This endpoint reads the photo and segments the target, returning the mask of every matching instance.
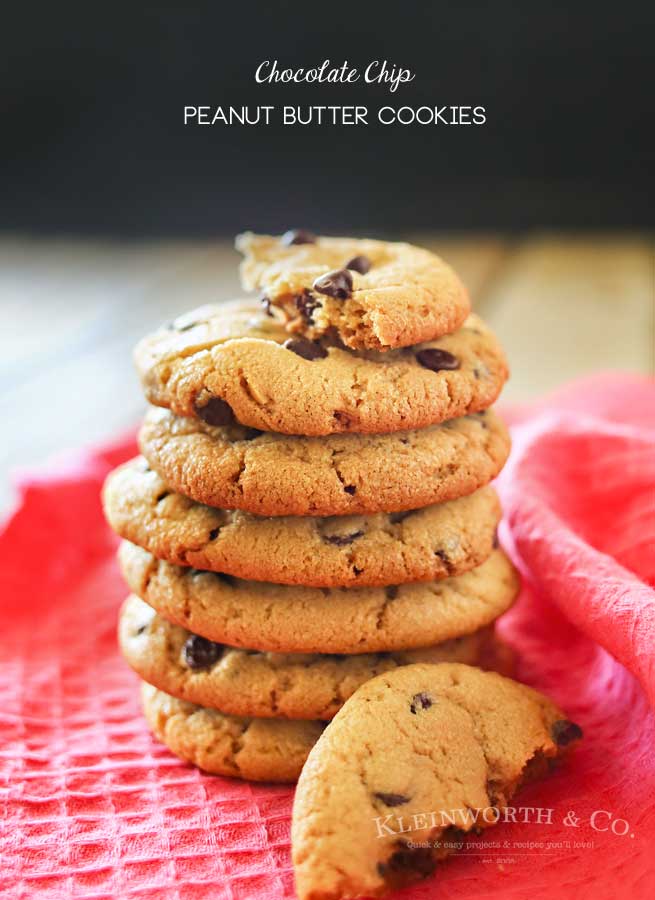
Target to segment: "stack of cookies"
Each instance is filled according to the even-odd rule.
[[[241,236],[243,287],[260,292],[261,299],[225,302],[186,313],[142,341],[136,349],[136,363],[150,407],[139,435],[141,456],[111,472],[103,494],[109,524],[124,539],[118,557],[131,594],[122,608],[119,631],[121,651],[143,681],[144,711],[152,729],[173,752],[210,772],[261,780],[294,781],[326,724],[364,681],[410,663],[449,662],[504,669],[508,659],[493,634],[494,621],[511,605],[518,591],[517,574],[495,540],[501,507],[489,483],[502,468],[509,450],[508,432],[491,408],[507,377],[506,360],[492,332],[470,311],[466,292],[455,273],[433,253],[405,244],[331,238],[295,231],[278,237]]]

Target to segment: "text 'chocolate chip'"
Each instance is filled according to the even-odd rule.
[[[352,276],[347,269],[337,269],[329,272],[317,278],[313,284],[313,289],[319,293],[341,300],[347,299],[352,294],[353,281]]]
[[[283,245],[287,246],[316,243],[316,236],[308,230],[300,229],[292,229],[285,232],[280,239]]]
[[[424,367],[432,371],[447,370],[455,370],[459,368],[460,364],[459,360],[452,354],[447,351],[437,348],[427,348],[418,352],[416,356],[417,361]]]
[[[231,407],[227,402],[217,397],[213,397],[205,404],[200,406],[195,403],[194,408],[197,416],[210,425],[215,426],[227,425],[234,422],[234,415]]]
[[[284,342],[283,347],[306,360],[312,360],[324,358],[328,355],[327,350],[319,344],[304,338],[291,338]]]
[[[189,667],[193,669],[203,669],[208,668],[214,664],[219,658],[222,652],[222,645],[211,641],[198,635],[191,635],[184,644],[183,652],[184,660]]]
[[[355,271],[362,275],[368,273],[371,267],[371,263],[367,256],[359,255],[347,262],[345,268],[349,270]]]

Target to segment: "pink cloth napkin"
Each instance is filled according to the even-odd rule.
[[[20,502],[0,536],[0,581],[3,615],[0,643],[0,898],[156,898],[160,900],[273,900],[294,896],[289,853],[289,820],[293,788],[250,784],[204,775],[177,760],[150,736],[138,709],[136,679],[117,655],[115,615],[125,592],[113,558],[116,542],[102,520],[98,493],[107,470],[136,452],[132,436],[107,448],[69,456],[45,470],[22,476]],[[639,900],[655,896],[655,662],[655,386],[643,378],[615,373],[580,381],[533,407],[505,411],[513,424],[514,452],[498,484],[507,513],[501,537],[524,574],[524,589],[516,607],[501,621],[501,632],[521,652],[517,677],[552,695],[585,730],[585,741],[568,763],[543,782],[527,787],[516,802],[527,821],[500,825],[484,835],[500,847],[464,853],[442,865],[434,878],[401,894],[406,898],[574,898],[578,900]]]

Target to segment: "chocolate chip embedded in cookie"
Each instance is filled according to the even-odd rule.
[[[468,295],[458,277],[444,261],[428,251],[408,244],[346,238],[308,237],[288,232],[280,238],[247,233],[237,237],[237,248],[246,256],[241,266],[242,281],[246,290],[261,290],[285,322],[288,330],[301,333],[313,339],[334,330],[347,348],[383,351],[433,340],[459,328],[469,311]]]
[[[255,302],[233,301],[194,310],[139,342],[134,357],[147,399],[182,416],[194,416],[215,427],[236,423],[261,430],[294,435],[326,435],[347,432],[376,434],[422,428],[488,408],[495,400],[509,374],[503,352],[491,331],[475,316],[470,316],[459,330],[431,342],[385,352],[347,350],[332,330],[317,341],[301,334],[293,337]],[[312,296],[295,298],[305,315],[314,309]]]
[[[168,621],[133,594],[123,604],[119,622],[119,642],[124,657],[141,678],[172,696],[234,715],[328,720],[332,718],[348,697],[363,683],[378,674],[415,662],[460,662],[488,668],[505,665],[505,648],[494,637],[491,627],[431,647],[387,653],[347,655],[325,654],[278,654],[236,648],[210,641]]]
[[[257,781],[295,782],[311,748],[321,734],[325,723],[316,721],[248,718],[228,715],[172,697],[144,682],[142,686],[142,701],[145,717],[154,734],[176,755],[209,773]]]
[[[501,550],[495,550],[484,564],[464,574],[441,581],[374,588],[318,589],[245,581],[214,573],[176,566],[159,560],[137,546],[124,541],[119,550],[121,569],[130,589],[170,621],[219,644],[272,652],[358,654],[419,648],[467,635],[491,624],[511,606],[519,591],[518,573]]]
[[[141,457],[116,469],[108,478],[104,490],[105,512],[110,525],[118,534],[170,562],[260,581],[321,587],[334,587],[394,584],[439,579],[464,572],[482,563],[490,555],[501,510],[493,488],[484,487],[469,496],[411,511],[363,516],[262,518],[248,513],[204,506],[171,491],[157,473],[149,468]]]
[[[564,715],[553,703],[536,691],[496,674],[463,665],[450,664],[405,666],[370,680],[354,693],[323,733],[312,750],[298,782],[293,809],[292,852],[299,900],[338,900],[345,897],[376,896],[430,875],[438,863],[467,832],[495,825],[515,793],[527,782],[546,774],[552,764],[582,736],[579,727],[569,723],[576,736],[565,748],[557,738]]]
[[[495,477],[507,459],[510,443],[507,429],[491,409],[420,430],[379,435],[335,435],[319,438],[281,435],[235,425],[213,427],[196,418],[176,416],[166,409],[150,408],[139,434],[140,449],[150,464],[173,490],[207,505],[242,510],[265,516],[326,516],[398,511],[423,507],[469,494]]]

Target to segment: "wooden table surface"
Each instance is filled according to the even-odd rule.
[[[41,462],[64,450],[110,438],[137,421],[145,408],[131,364],[131,347],[150,328],[188,308],[238,294],[237,255],[226,241],[129,243],[17,238],[0,239],[0,302],[2,310],[0,337],[0,420],[3,424],[0,454],[0,510],[10,505],[9,470]],[[655,347],[653,245],[648,235],[588,236],[533,235],[525,239],[490,236],[460,237],[421,234],[405,236],[438,252],[456,268],[468,286],[476,309],[492,325],[505,347],[513,372],[502,399],[526,401],[572,378],[600,369],[622,369],[653,373]]]

